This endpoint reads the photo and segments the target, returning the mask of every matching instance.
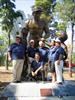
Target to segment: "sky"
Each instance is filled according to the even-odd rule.
[[[31,8],[34,4],[35,0],[16,0],[16,9],[18,10],[20,10],[24,11],[25,14],[28,15],[26,14],[31,14],[32,13]]]

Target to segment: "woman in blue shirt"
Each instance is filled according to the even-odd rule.
[[[55,40],[52,40],[50,43],[51,46],[49,50],[48,57],[48,61],[49,71],[51,74],[52,78],[52,82],[55,82],[56,80],[55,65],[54,58],[56,49],[55,44]]]

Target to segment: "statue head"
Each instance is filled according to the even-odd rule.
[[[42,7],[38,6],[40,7],[32,6],[32,14],[34,15],[38,15],[39,14],[40,15],[41,14],[43,10]]]
[[[32,6],[32,12],[42,12],[43,10],[41,6],[35,7],[37,6]]]
[[[23,34],[27,35],[28,31],[25,27],[23,29],[22,27],[21,34]]]

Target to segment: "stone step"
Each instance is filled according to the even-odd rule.
[[[32,98],[30,97],[34,98],[39,97],[37,98],[44,97],[51,97],[58,96],[56,97],[71,96],[75,96],[75,82],[67,81],[65,81],[63,85],[59,85],[55,83],[45,82],[28,82],[14,83],[10,83],[4,90],[1,95],[1,97],[5,98]],[[8,99],[11,100],[19,100],[17,99]],[[26,100],[28,99],[24,99]]]

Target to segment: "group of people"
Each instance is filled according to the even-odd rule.
[[[47,74],[47,72],[50,72],[52,76],[52,82],[58,81],[56,82],[61,83],[63,82],[63,63],[67,56],[65,50],[61,47],[61,43],[60,39],[53,40],[49,43],[50,47],[51,48],[47,48],[45,45],[45,38],[48,38],[50,36],[49,31],[49,29],[46,21],[40,18],[42,11],[41,7],[35,8],[37,7],[32,7],[32,11],[33,19],[32,19],[27,22],[25,26],[22,30],[20,35],[16,35],[16,42],[11,44],[8,49],[8,60],[11,61],[12,59],[13,71],[13,82],[19,82],[21,79],[23,75],[24,78],[27,74],[27,78],[30,77],[31,77],[35,80],[39,80],[43,79],[44,80],[46,78]],[[47,34],[44,36],[42,36],[43,32],[43,31]],[[64,34],[62,38],[62,40],[64,39]],[[62,41],[64,43],[65,39],[64,41]]]
[[[32,39],[30,40],[28,45],[26,45],[22,43],[22,39],[20,35],[16,35],[16,42],[11,44],[8,49],[8,57],[9,59],[7,60],[11,61],[12,59],[13,71],[13,82],[17,82],[21,81],[22,73],[23,72],[24,74],[27,70],[27,74],[32,77],[35,81],[42,80],[48,79],[47,78],[47,74],[48,72],[51,73],[52,78],[52,82],[62,83],[63,81],[63,71],[64,61],[67,57],[65,50],[61,47],[61,41],[57,38],[55,41],[54,39],[48,44],[50,44],[50,48],[47,48],[45,45],[45,40],[44,42],[42,38],[39,42],[39,43],[38,47],[35,47],[35,43],[37,43]],[[24,70],[24,67],[26,67],[26,70]]]

